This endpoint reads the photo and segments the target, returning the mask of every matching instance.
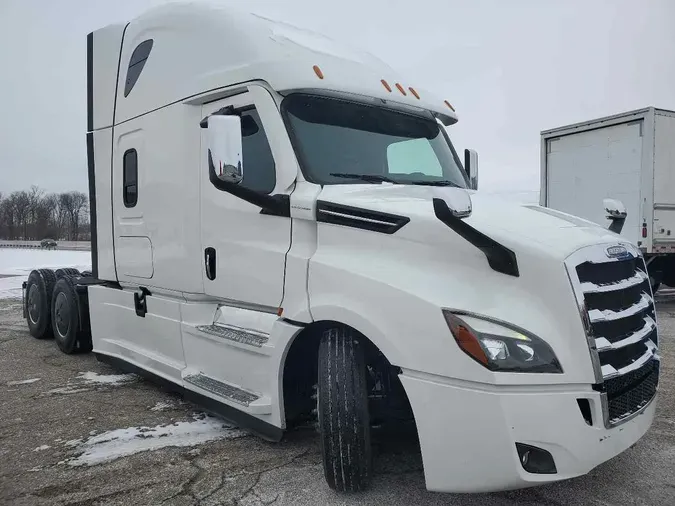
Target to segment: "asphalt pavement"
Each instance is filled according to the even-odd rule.
[[[380,441],[375,450],[375,477],[371,491],[353,495],[339,495],[330,490],[324,482],[317,435],[311,427],[289,432],[281,443],[268,443],[202,413],[198,408],[137,377],[124,375],[96,361],[93,355],[64,356],[51,340],[40,341],[30,337],[17,300],[0,300],[0,504],[15,505],[283,505],[350,505],[383,504],[388,506],[459,505],[566,505],[675,505],[675,369],[673,365],[675,329],[675,291],[662,291],[658,311],[663,365],[656,419],[649,433],[632,448],[585,476],[560,483],[518,491],[485,495],[460,495],[429,493],[425,489],[419,450],[404,441]]]

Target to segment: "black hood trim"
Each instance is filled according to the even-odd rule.
[[[519,270],[516,256],[514,252],[501,244],[472,227],[461,219],[454,216],[445,201],[439,198],[433,198],[433,205],[436,217],[459,235],[484,253],[491,268],[496,271],[510,276],[519,277]]]

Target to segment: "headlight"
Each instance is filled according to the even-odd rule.
[[[492,371],[542,373],[562,373],[562,368],[553,351],[547,343],[532,334],[503,322],[497,322],[477,316],[451,312],[443,309],[443,314],[450,329],[460,348],[477,362]]]

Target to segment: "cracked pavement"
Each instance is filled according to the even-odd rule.
[[[673,366],[675,329],[675,297],[666,292],[658,306],[663,366],[656,421],[647,435],[633,448],[581,478],[532,489],[487,495],[457,495],[429,493],[425,490],[421,459],[414,443],[403,440],[375,440],[375,477],[371,491],[362,494],[337,495],[324,483],[318,439],[312,428],[288,432],[281,443],[268,443],[256,437],[236,432],[234,436],[191,446],[169,447],[136,453],[92,466],[70,466],[67,461],[76,454],[77,441],[118,428],[164,426],[193,420],[200,407],[187,403],[140,378],[111,384],[81,381],[77,376],[86,370],[107,376],[120,373],[98,362],[93,355],[62,355],[52,340],[41,341],[30,337],[17,300],[0,300],[0,504],[17,505],[251,505],[361,505],[368,504],[405,505],[552,505],[675,505],[675,370]]]

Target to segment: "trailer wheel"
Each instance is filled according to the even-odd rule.
[[[319,345],[317,406],[324,474],[330,488],[340,492],[353,492],[365,490],[370,482],[372,462],[370,438],[370,422],[364,351],[354,331],[342,326],[329,329],[324,332]]]
[[[57,280],[65,276],[78,276],[81,274],[80,273],[77,269],[73,268],[60,268],[55,271],[55,275]]]
[[[71,354],[78,351],[79,323],[79,306],[77,296],[71,276],[64,276],[57,280],[54,289],[52,299],[52,325],[56,342],[61,351],[67,354]]]
[[[49,269],[38,269],[31,272],[28,278],[26,286],[26,295],[25,304],[26,318],[30,334],[37,339],[44,339],[53,337],[52,329],[51,312],[51,296],[54,288],[55,280],[54,272]]]

